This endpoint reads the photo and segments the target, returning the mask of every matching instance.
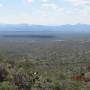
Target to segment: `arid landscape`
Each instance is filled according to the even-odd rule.
[[[68,34],[61,34],[61,36],[51,32],[51,35],[50,33],[45,35],[41,34],[34,34],[36,35],[31,34],[31,32],[27,34],[15,34],[15,32],[12,34],[11,35],[9,31],[8,34],[4,32],[5,33],[1,35],[0,42],[0,86],[1,90],[89,90],[90,88],[90,37],[88,33],[84,34],[78,34],[72,33],[72,35]]]
[[[90,0],[0,0],[0,90],[90,90]]]

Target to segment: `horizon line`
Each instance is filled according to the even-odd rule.
[[[23,23],[0,23],[0,25],[22,25],[35,26],[59,26],[68,25],[90,25],[90,24],[83,23],[83,24],[82,23],[70,24],[66,23],[68,24],[52,24],[54,25],[46,24],[35,24]]]

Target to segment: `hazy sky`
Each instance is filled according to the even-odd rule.
[[[90,0],[0,0],[0,23],[20,23],[37,24],[46,24],[50,25],[65,24],[72,24],[81,23],[90,24]]]

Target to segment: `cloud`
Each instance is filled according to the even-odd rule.
[[[32,3],[33,0],[27,0],[28,3]]]
[[[4,5],[0,3],[0,7],[2,7]]]
[[[50,10],[51,8],[53,10],[57,8],[57,5],[52,3],[44,3],[44,5],[43,3],[41,7],[44,9]]]
[[[42,0],[42,2],[48,2],[48,0]]]
[[[90,1],[88,0],[61,0],[66,2],[62,2],[64,3],[64,5],[61,3],[57,2],[58,1],[60,0],[37,0],[38,1],[36,2],[33,1],[37,1],[35,0],[23,0],[26,1],[28,3],[32,3],[32,2],[35,4],[31,5],[32,9],[28,11],[26,9],[25,13],[23,10],[22,12],[24,13],[18,12],[20,15],[16,15],[16,14],[15,12],[16,17],[15,15],[16,18],[6,18],[6,19],[1,17],[0,20],[0,22],[7,23],[24,23],[39,24],[55,25],[58,24],[68,24],[83,23],[89,23],[90,25],[90,5],[89,7]],[[0,4],[0,7],[2,7],[2,4]],[[57,1],[55,2],[53,1]],[[29,4],[25,4],[27,5]],[[30,9],[29,7],[28,9]]]
[[[81,6],[90,4],[90,0],[64,0],[70,3],[75,6]]]
[[[64,16],[64,8],[61,7],[56,4],[52,3],[44,3],[40,6],[40,8],[35,9],[37,10],[33,10],[32,15],[33,16],[38,17],[36,16],[41,17],[48,17],[46,18],[50,17],[53,17],[54,19],[54,16],[58,16],[63,14]]]
[[[85,6],[83,10],[80,10],[79,15],[84,17],[88,17],[89,16],[90,18],[90,7],[88,6],[86,6],[86,8]]]
[[[86,23],[86,24],[90,23],[90,18],[89,20],[90,16],[90,5],[89,7],[90,1],[88,0],[63,0],[66,6],[62,5],[58,3],[54,3],[53,0],[39,0],[41,1],[38,6],[37,8],[33,8],[32,12],[29,14],[32,16],[27,15],[29,16],[26,16],[25,22],[27,23],[38,24],[50,24],[48,25],[53,24],[51,25],[60,24],[71,24],[82,23]],[[59,0],[55,0],[57,1]]]

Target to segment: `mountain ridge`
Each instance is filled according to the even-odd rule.
[[[42,25],[38,25],[24,24],[0,24],[0,31],[79,31],[77,30],[82,31],[90,31],[90,25],[88,24],[78,24],[70,25],[72,24],[58,25],[54,26]]]

